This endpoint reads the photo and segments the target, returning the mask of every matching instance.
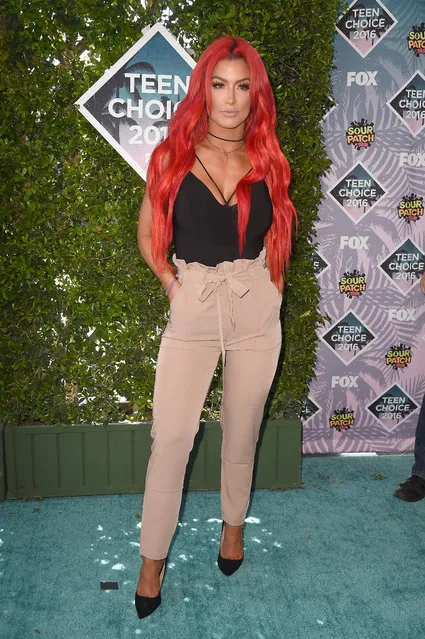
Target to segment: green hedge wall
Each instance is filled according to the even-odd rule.
[[[213,39],[229,32],[246,38],[261,51],[277,98],[279,139],[293,169],[292,196],[299,213],[300,224],[283,303],[284,344],[279,372],[269,402],[270,417],[296,413],[314,370],[317,323],[322,320],[317,310],[319,292],[312,268],[313,226],[321,196],[319,178],[328,166],[319,123],[332,102],[329,75],[332,62],[332,38],[340,0],[288,0],[271,3],[266,0],[211,3],[207,0],[148,2],[144,10],[139,0],[77,1],[39,0],[34,4],[22,0],[10,0],[0,11],[0,87],[3,109],[0,131],[0,201],[3,238],[0,253],[0,413],[8,421],[44,423],[106,422],[127,416],[137,419],[150,418],[155,366],[161,328],[166,322],[167,302],[161,288],[139,255],[136,237],[138,210],[145,186],[141,179],[77,111],[74,101],[140,37],[143,28],[161,18],[183,45],[192,47],[196,56]],[[216,418],[220,396],[220,375],[216,374],[203,416]],[[120,406],[117,397],[125,396],[129,403]]]

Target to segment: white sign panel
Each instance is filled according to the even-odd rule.
[[[81,112],[102,135],[135,170],[144,180],[151,153],[155,146],[168,135],[168,122],[180,102],[185,96],[187,92],[191,73],[196,63],[161,24],[156,24],[146,32],[140,40],[132,47],[76,102]]]

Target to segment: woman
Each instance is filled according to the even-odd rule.
[[[291,172],[275,136],[276,116],[273,95],[262,60],[256,50],[241,38],[225,37],[213,42],[204,52],[192,74],[188,93],[171,120],[168,138],[155,149],[149,165],[148,185],[140,213],[138,237],[141,254],[164,288],[170,302],[170,318],[161,340],[155,383],[151,454],[147,470],[139,548],[143,560],[135,597],[136,608],[140,619],[152,613],[161,602],[160,592],[169,545],[176,529],[186,466],[207,392],[221,352],[223,365],[221,504],[223,521],[218,566],[228,576],[241,566],[243,558],[243,526],[249,501],[255,450],[265,403],[275,372],[281,346],[280,310],[284,271],[288,266],[292,228],[295,212],[287,191]],[[165,260],[172,239],[175,245],[174,268]]]

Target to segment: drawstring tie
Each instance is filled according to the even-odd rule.
[[[241,299],[250,289],[239,279],[233,274],[219,273],[211,275],[205,279],[204,285],[198,296],[200,301],[203,302],[217,289],[223,284],[227,284],[227,289],[229,304],[229,313],[233,331],[236,328],[233,307],[233,293]],[[226,353],[225,354],[224,336],[222,318],[222,312],[220,295],[218,293],[216,297],[217,303],[217,309],[221,349],[223,364],[224,366]]]

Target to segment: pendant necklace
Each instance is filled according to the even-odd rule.
[[[242,144],[235,149],[234,149],[230,151],[225,151],[216,145],[211,142],[207,137],[206,139],[211,146],[225,154],[227,160],[228,155],[241,149],[245,144],[245,139],[239,140],[237,141],[241,141],[243,140]]]
[[[235,139],[235,140],[223,138],[216,135],[208,131],[208,135],[210,135],[215,138],[223,141],[230,142],[241,142],[245,140],[245,137],[244,137],[240,139]]]

